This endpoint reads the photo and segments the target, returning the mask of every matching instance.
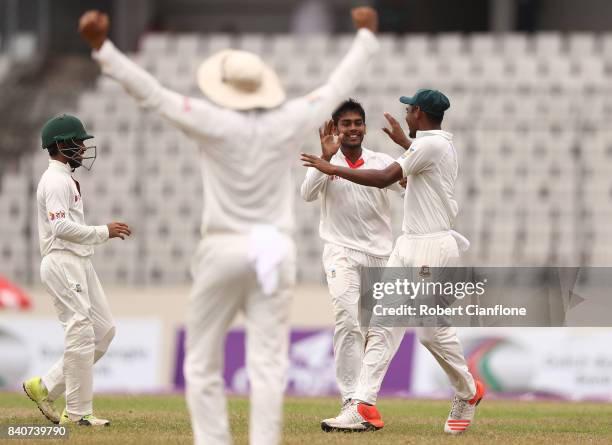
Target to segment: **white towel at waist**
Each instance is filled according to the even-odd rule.
[[[269,225],[258,225],[253,227],[249,235],[247,258],[255,270],[258,281],[264,294],[268,296],[274,293],[278,287],[279,277],[279,267],[281,263],[287,255],[290,246],[286,236],[278,230],[275,226]]]

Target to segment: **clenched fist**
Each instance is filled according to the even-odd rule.
[[[91,10],[84,13],[79,20],[79,32],[84,40],[87,42],[92,49],[98,50],[107,38],[109,26],[109,20],[108,15],[96,10]]]
[[[356,29],[366,28],[375,33],[378,29],[378,17],[377,13],[373,8],[369,7],[358,7],[352,9],[351,13],[354,25]]]

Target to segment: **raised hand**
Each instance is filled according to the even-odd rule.
[[[410,146],[412,142],[406,135],[400,125],[398,121],[389,113],[385,112],[384,115],[389,124],[389,128],[383,128],[383,130],[394,142],[402,147],[407,150]]]
[[[343,137],[343,134],[336,136],[333,133],[334,128],[334,124],[333,120],[328,120],[323,127],[319,128],[319,132],[322,152],[321,158],[329,162],[333,156],[339,149],[341,145],[341,141]]]
[[[307,167],[313,167],[317,169],[323,173],[330,175],[334,175],[334,166],[327,161],[315,155],[307,154],[305,153],[301,153],[301,159],[304,163],[302,164]]]
[[[355,27],[358,30],[362,28],[368,29],[373,32],[376,33],[378,29],[378,16],[376,10],[370,7],[356,7],[351,10],[352,19]]]
[[[126,236],[131,236],[131,231],[127,224],[119,222],[114,222],[107,224],[109,232],[109,239],[118,237],[124,240]]]
[[[91,10],[84,13],[79,20],[79,32],[84,40],[87,42],[92,49],[98,50],[107,38],[109,26],[109,20],[108,15],[96,10]]]

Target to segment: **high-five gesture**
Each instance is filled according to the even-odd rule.
[[[98,50],[107,38],[109,26],[109,20],[108,15],[96,10],[91,10],[84,13],[79,20],[79,32],[84,40],[87,42],[92,49]]]
[[[341,145],[341,141],[343,137],[343,134],[338,135],[334,135],[334,130],[335,126],[333,120],[328,120],[323,127],[319,128],[319,132],[322,152],[321,158],[329,162],[333,156],[339,149]]]
[[[366,28],[375,33],[378,29],[378,17],[377,13],[373,8],[367,7],[356,7],[351,10],[351,13],[354,25],[356,29]]]
[[[387,120],[389,124],[389,128],[383,128],[383,130],[394,142],[402,147],[407,150],[410,146],[412,142],[406,135],[401,127],[400,123],[389,113],[385,112],[384,116]]]

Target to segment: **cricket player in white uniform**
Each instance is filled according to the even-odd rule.
[[[88,160],[86,168],[90,169],[96,155],[84,157],[86,150],[95,151],[95,147],[85,147],[83,141],[93,137],[86,132],[80,120],[71,115],[61,115],[48,121],[42,129],[42,147],[48,150],[50,157],[49,166],[42,176],[37,189],[37,205],[39,240],[42,259],[41,266],[41,281],[52,298],[65,334],[65,348],[63,357],[42,377],[35,377],[24,382],[23,387],[26,393],[37,405],[43,414],[54,423],[68,424],[73,423],[86,426],[108,426],[110,421],[93,416],[93,364],[103,356],[115,334],[115,328],[105,294],[90,259],[94,252],[93,246],[117,237],[123,239],[131,234],[129,227],[125,223],[113,222],[106,225],[90,226],[85,223],[82,197],[79,183],[70,174]],[[56,410],[53,401],[65,393],[66,406],[61,416]]]
[[[360,296],[360,267],[385,267],[392,249],[392,236],[390,206],[387,190],[362,186],[340,178],[326,175],[314,168],[309,168],[301,188],[301,197],[308,202],[320,198],[321,205],[320,222],[320,236],[324,240],[323,261],[335,317],[335,327],[333,340],[337,382],[341,396],[342,406],[346,406],[354,396],[365,349],[365,333],[361,329],[358,314],[358,307]],[[383,169],[395,162],[391,156],[362,147],[363,139],[366,133],[365,112],[361,105],[351,99],[341,104],[332,115],[332,119],[320,131],[322,158],[335,165],[356,169]],[[405,190],[396,182],[390,187],[400,194]]]
[[[145,108],[157,113],[198,143],[201,160],[204,199],[201,234],[202,238],[192,262],[193,286],[188,305],[185,372],[188,404],[196,443],[210,445],[231,443],[222,374],[224,337],[237,312],[244,313],[247,333],[247,367],[251,391],[249,436],[251,444],[268,445],[280,443],[282,422],[282,403],[288,364],[289,314],[295,279],[295,247],[291,236],[294,229],[292,164],[296,159],[296,149],[356,86],[379,46],[376,36],[377,16],[373,9],[365,7],[352,10],[358,33],[351,48],[325,84],[307,96],[285,102],[285,94],[276,75],[256,54],[226,49],[203,62],[198,72],[198,84],[208,100],[187,97],[167,89],[123,54],[107,39],[108,17],[96,11],[87,12],[81,17],[80,32],[93,50],[93,56],[105,74],[119,82],[132,97]]]
[[[458,207],[453,195],[458,171],[457,157],[451,134],[441,130],[441,121],[450,103],[445,95],[435,90],[420,90],[412,97],[401,96],[400,101],[408,105],[406,118],[412,141],[405,137],[398,123],[392,121],[392,128],[386,132],[407,150],[396,162],[381,170],[357,170],[334,165],[317,156],[301,154],[305,166],[314,167],[324,173],[344,178],[359,184],[382,188],[408,176],[404,204],[403,235],[398,238],[388,263],[388,267],[443,267],[453,263],[459,256],[460,248],[468,241],[452,230]],[[338,417],[327,422],[330,428],[347,431],[381,429],[384,424],[375,406],[376,398],[386,371],[403,338],[406,328],[371,326],[367,334],[366,349],[358,385],[350,406],[342,411]],[[484,396],[484,387],[479,381],[475,382],[468,370],[454,327],[434,328],[418,328],[419,340],[433,355],[446,373],[455,391],[451,410],[444,427],[445,433],[456,434],[466,431],[473,420],[476,406]]]

